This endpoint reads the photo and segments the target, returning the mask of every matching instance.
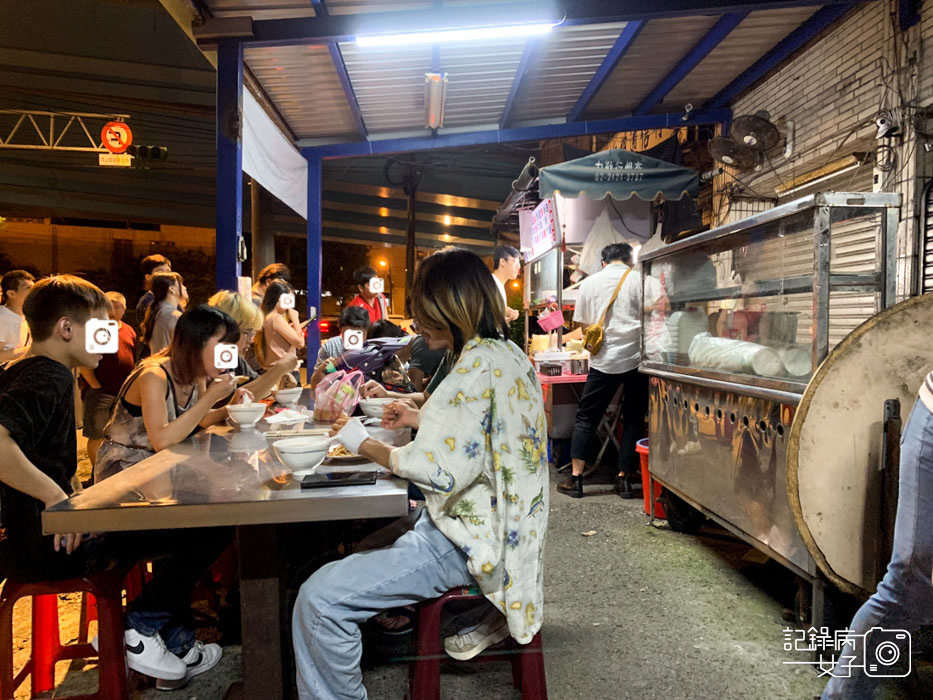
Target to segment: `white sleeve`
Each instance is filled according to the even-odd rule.
[[[589,310],[589,295],[586,287],[581,285],[574,309],[573,322],[580,323],[586,325],[591,325]]]

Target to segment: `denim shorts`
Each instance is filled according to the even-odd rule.
[[[100,439],[104,437],[103,431],[110,418],[116,400],[115,396],[107,394],[99,389],[88,389],[84,395],[83,425],[83,434],[86,439]]]

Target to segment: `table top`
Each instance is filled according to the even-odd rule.
[[[97,532],[239,525],[253,525],[403,516],[408,512],[407,482],[386,473],[372,485],[322,488],[301,491],[299,482],[279,459],[271,445],[277,440],[263,435],[273,427],[261,421],[257,429],[237,431],[225,426],[214,426],[119,473],[44,511],[42,519],[44,533]],[[383,469],[372,463],[336,464],[325,462],[317,472]]]
[[[587,379],[587,374],[573,375],[564,374],[557,376],[549,376],[538,373],[539,380],[542,385],[553,384],[562,384],[585,383]]]

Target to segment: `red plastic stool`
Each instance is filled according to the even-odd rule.
[[[409,700],[440,700],[440,669],[441,661],[460,663],[507,661],[511,664],[513,685],[521,690],[523,700],[547,700],[546,682],[541,634],[537,633],[528,645],[520,645],[510,638],[466,662],[455,661],[446,655],[441,637],[441,614],[446,604],[455,601],[484,599],[481,593],[476,587],[464,587],[450,590],[438,599],[423,603],[419,608],[416,634],[417,650],[416,657],[409,665]]]
[[[152,579],[152,575],[148,570],[149,562],[138,562],[125,576],[122,583],[127,605],[141,593],[145,583]],[[87,643],[89,639],[89,627],[90,623],[98,620],[98,612],[96,599],[91,592],[83,592],[79,621],[78,642],[82,644]]]
[[[0,699],[13,700],[15,691],[22,685],[27,675],[31,677],[32,697],[53,690],[55,663],[64,660],[95,657],[99,658],[97,694],[74,696],[71,700],[122,700],[128,696],[122,612],[122,584],[123,572],[110,571],[85,577],[56,582],[22,583],[7,580],[0,595]],[[87,591],[96,597],[100,619],[99,654],[88,644],[62,645],[58,626],[58,594]],[[14,605],[20,598],[33,596],[32,629],[32,655],[20,672],[14,677],[12,621]]]

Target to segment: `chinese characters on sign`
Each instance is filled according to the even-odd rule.
[[[532,233],[531,252],[528,259],[534,259],[556,246],[559,240],[553,199],[547,197],[533,210],[532,221]]]
[[[595,163],[596,172],[594,174],[594,180],[598,182],[605,181],[609,182],[624,181],[634,182],[643,180],[644,176],[643,167],[643,163],[636,161],[607,161],[597,160]]]
[[[895,678],[908,676],[911,671],[911,636],[906,630],[891,630],[875,627],[863,634],[855,634],[847,629],[832,631],[827,627],[805,629],[784,628],[784,651],[789,652],[807,652],[819,657],[816,661],[784,661],[784,665],[805,665],[817,667],[820,676],[828,676],[846,678],[851,676],[853,669],[863,669],[864,675],[879,678]]]

